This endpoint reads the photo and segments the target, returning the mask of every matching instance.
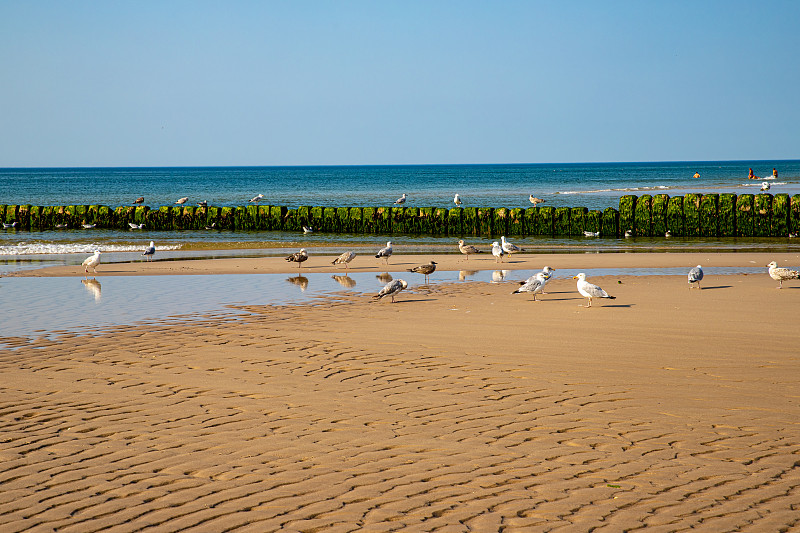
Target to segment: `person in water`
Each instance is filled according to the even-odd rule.
[[[694,179],[695,177],[695,179],[700,177],[699,173],[697,172],[696,172],[693,177]]]
[[[776,169],[774,167],[772,171],[773,178],[777,179],[778,177],[778,173]]]
[[[755,177],[753,171],[753,170],[754,169],[750,168],[749,169],[748,179],[757,179],[756,175]]]

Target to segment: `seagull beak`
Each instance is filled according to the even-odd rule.
[[[572,280],[573,279],[578,279],[578,276],[573,276]]]

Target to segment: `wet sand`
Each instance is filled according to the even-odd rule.
[[[0,444],[0,530],[135,531],[150,528],[156,531],[460,531],[629,530],[780,531],[798,527],[800,420],[796,320],[800,306],[800,281],[785,282],[783,291],[766,275],[707,276],[702,290],[689,290],[683,276],[607,277],[592,279],[618,298],[586,307],[572,280],[555,279],[536,303],[527,295],[511,295],[514,283],[423,284],[420,275],[407,273],[413,289],[399,295],[396,304],[354,294],[291,307],[250,306],[249,315],[209,314],[204,322],[172,320],[160,325],[121,326],[87,336],[69,336],[0,352],[2,432]],[[591,268],[623,266],[761,266],[773,259],[786,266],[800,266],[794,254],[581,254],[552,256],[516,256],[503,268]],[[207,273],[264,270],[295,272],[297,268],[279,259],[213,260]],[[101,265],[100,274],[142,273],[157,268],[192,274],[203,262]],[[428,257],[392,257],[389,272],[426,262]],[[312,257],[302,269],[339,271],[327,259]],[[440,268],[466,268],[462,257],[440,256]],[[468,264],[493,269],[493,259],[472,257]],[[356,259],[351,266],[386,271]]]

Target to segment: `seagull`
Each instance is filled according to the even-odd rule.
[[[406,193],[403,193],[402,196],[395,201],[394,204],[404,204],[406,201],[407,196]]]
[[[135,204],[142,204],[144,201],[144,197],[139,197],[132,203]]]
[[[554,274],[551,274],[557,270],[548,266],[544,266],[541,272],[545,277],[545,280],[549,280],[552,276]]]
[[[144,223],[138,224],[130,222],[128,224],[131,230],[132,229],[143,229],[145,225]]]
[[[258,195],[249,200],[249,202],[254,202],[258,203],[264,196],[264,195],[259,193]]]
[[[287,256],[285,260],[289,262],[298,262],[298,268],[300,268],[302,263],[308,259],[308,254],[305,249],[301,249],[299,252],[293,253]]]
[[[501,240],[502,246],[503,251],[509,254],[509,255],[514,253],[523,251],[524,250],[506,240],[505,236],[501,236]]]
[[[388,265],[388,261],[393,252],[392,246],[392,242],[390,240],[383,249],[378,251],[378,253],[374,256],[377,258],[385,258],[387,266]]]
[[[703,279],[704,275],[701,264],[691,269],[688,274],[688,278],[689,288],[691,289],[694,283],[697,283],[697,287],[700,288],[700,281]]]
[[[18,222],[16,221],[12,221],[14,222],[8,223],[3,222],[3,228],[7,229],[14,228],[18,225]]]
[[[578,280],[577,285],[578,292],[589,300],[587,307],[591,307],[593,297],[594,298],[600,298],[615,299],[615,297],[607,294],[603,289],[596,285],[587,282],[585,273],[580,273],[572,278]]]
[[[208,202],[204,200],[204,201],[199,202],[198,201],[197,206],[202,207],[204,208],[208,206]]]
[[[665,238],[670,238],[672,235],[671,231],[667,230],[665,234]]]
[[[64,223],[65,224],[56,224],[55,227],[57,229],[64,229],[68,228],[68,224]]]
[[[96,224],[93,224],[83,223],[82,226],[85,229],[94,229],[96,226]]]
[[[533,300],[536,301],[536,293],[542,293],[547,280],[543,272],[539,272],[530,277],[524,282],[522,282],[520,287],[511,294],[516,294],[526,292],[533,293]]]
[[[454,197],[454,202],[457,207],[461,207],[462,203],[463,203],[459,195],[459,194],[456,193]]]
[[[332,263],[334,265],[341,264],[345,264],[346,271],[349,263],[356,257],[356,253],[352,251],[346,251],[336,258]]]
[[[762,191],[766,191],[770,190],[770,185],[769,183],[765,181],[766,182],[762,182],[760,190]]]
[[[535,197],[531,194],[529,197],[529,201],[536,207],[539,203],[545,203],[545,200],[540,198]]]
[[[492,245],[492,253],[496,258],[496,262],[502,262],[502,257],[504,254],[503,248],[501,246],[496,240]]]
[[[203,229],[210,230],[215,229],[216,227],[216,222],[211,222],[213,223],[209,226],[205,226],[205,228]]]
[[[182,197],[175,202],[175,204],[184,204],[188,201],[188,197]]]
[[[313,233],[314,229],[310,226],[302,226],[302,229],[304,234],[308,234]]]
[[[154,255],[156,250],[155,247],[154,241],[151,241],[149,246],[148,247],[142,254],[142,256],[146,256],[148,260],[152,260],[152,258]]]
[[[585,231],[583,232],[586,237],[598,237],[600,236],[600,232],[599,231],[595,232],[587,231]]]
[[[779,289],[782,289],[782,281],[789,279],[800,279],[800,272],[786,268],[782,268],[778,267],[776,262],[772,260],[767,266],[769,269],[769,274],[771,278],[779,282]]]
[[[410,272],[414,272],[423,274],[425,278],[425,282],[427,283],[429,275],[435,271],[437,263],[434,261],[430,261],[430,263],[423,265],[418,266],[407,270]]]
[[[344,288],[352,288],[356,286],[356,281],[352,278],[347,275],[332,275],[331,277]]]
[[[394,298],[396,294],[403,290],[407,288],[408,285],[407,282],[401,279],[397,279],[388,283],[382,288],[378,294],[373,296],[374,299],[378,300],[385,296],[391,296],[392,303],[395,302]]]
[[[459,240],[458,243],[459,250],[462,254],[466,255],[468,261],[470,254],[482,253],[482,251],[472,245],[465,244],[463,240]]]
[[[85,259],[82,263],[85,268],[85,273],[88,273],[88,268],[92,268],[96,275],[96,267],[100,262],[100,256],[101,252],[98,250],[96,250],[93,255]]]
[[[628,238],[633,236],[633,231],[629,229],[624,232],[624,237]]]

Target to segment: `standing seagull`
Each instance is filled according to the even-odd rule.
[[[343,253],[332,262],[333,265],[341,264],[345,264],[346,271],[349,263],[357,256],[353,251],[347,251]]]
[[[100,255],[102,253],[98,250],[96,250],[93,255],[85,259],[82,264],[85,268],[85,273],[88,273],[88,269],[91,267],[96,275],[96,267],[100,262]]]
[[[298,262],[298,268],[300,268],[302,263],[308,259],[308,255],[305,249],[301,249],[300,251],[289,255],[285,258],[286,261],[291,262]]]
[[[591,307],[593,297],[594,298],[600,298],[615,299],[615,297],[607,294],[603,289],[596,285],[587,282],[585,273],[580,273],[572,278],[578,280],[577,285],[578,292],[589,300],[587,307]]]
[[[264,195],[259,193],[258,195],[257,195],[248,201],[250,202],[254,202],[258,203],[264,196]]]
[[[401,197],[397,199],[394,203],[400,205],[400,204],[404,204],[406,201],[407,196],[406,193],[403,193]]]
[[[387,266],[388,265],[388,261],[393,252],[392,242],[390,241],[386,243],[386,247],[382,248],[375,256],[377,258],[385,258]]]
[[[770,186],[769,182],[763,181],[765,182],[762,182],[760,190],[762,191],[766,191],[770,190]]]
[[[459,250],[462,254],[466,255],[468,261],[470,254],[482,253],[482,251],[472,245],[465,244],[463,240],[459,240],[458,243]]]
[[[388,283],[382,288],[378,294],[373,296],[374,299],[378,300],[387,295],[391,296],[391,302],[394,303],[394,298],[396,294],[403,290],[408,286],[407,282],[401,279],[397,279]]]
[[[434,261],[430,261],[430,263],[412,268],[407,270],[410,272],[414,272],[423,274],[425,278],[425,282],[427,283],[429,275],[435,271],[437,263]]]
[[[540,198],[535,197],[531,194],[529,197],[529,201],[536,207],[539,203],[545,203],[545,200]]]
[[[526,292],[533,293],[533,300],[536,301],[536,294],[539,293],[545,294],[543,292],[547,279],[543,272],[539,272],[530,277],[524,282],[522,282],[520,287],[511,294],[516,294]]]
[[[502,257],[504,254],[503,248],[501,246],[497,241],[494,241],[492,247],[492,253],[496,258],[496,262],[502,262]]]
[[[458,193],[456,193],[454,197],[454,202],[457,207],[461,207],[462,203],[463,203]]]
[[[502,247],[503,251],[510,255],[514,253],[523,251],[524,250],[506,240],[505,236],[501,236]]]
[[[800,272],[786,268],[782,268],[778,267],[776,262],[772,261],[766,266],[769,267],[769,274],[771,278],[779,282],[779,289],[781,289],[783,280],[792,279],[800,279]]]
[[[182,197],[175,202],[175,204],[184,204],[188,201],[188,197]]]
[[[146,256],[147,260],[152,260],[156,250],[155,248],[154,241],[151,241],[149,246],[147,248],[142,254],[142,256]]]
[[[144,197],[139,197],[132,203],[135,204],[142,204],[144,201]]]
[[[138,224],[130,222],[128,224],[130,229],[134,230],[138,229],[142,229],[146,226],[145,225],[144,223]]]
[[[688,280],[689,288],[691,289],[694,283],[697,283],[697,287],[700,288],[700,281],[703,279],[704,275],[701,265],[697,265],[697,266],[691,269],[688,274]]]

